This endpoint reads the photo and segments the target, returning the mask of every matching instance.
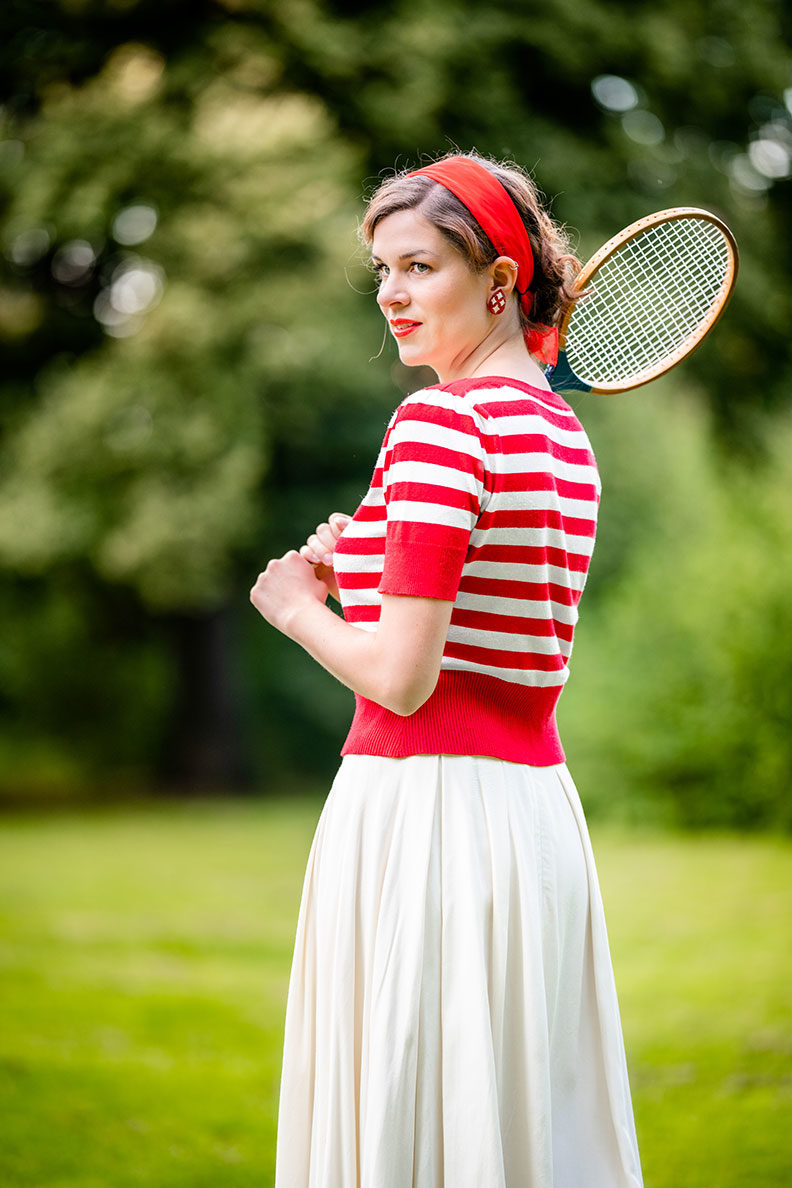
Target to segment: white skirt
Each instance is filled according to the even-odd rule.
[[[277,1144],[276,1188],[638,1188],[642,1184],[616,994],[596,870],[580,801],[566,766],[536,768],[483,757],[417,756],[402,759],[346,756],[324,807],[308,860],[288,996]]]

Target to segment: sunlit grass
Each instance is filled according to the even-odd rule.
[[[276,1110],[284,1007],[294,927],[304,866],[320,801],[253,803],[204,802],[6,819],[0,825],[0,907],[2,911],[0,1002],[0,1182],[6,1188],[230,1188],[272,1185]],[[598,830],[594,838],[608,917],[648,1188],[763,1188],[792,1182],[792,1139],[784,1122],[792,1104],[789,924],[792,919],[792,844],[772,839],[696,838]]]

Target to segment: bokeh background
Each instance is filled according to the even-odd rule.
[[[567,755],[595,830],[600,824],[613,885],[630,900],[636,884],[668,904],[666,924],[708,888],[695,855],[716,854],[723,879],[722,915],[758,928],[750,898],[766,880],[762,920],[787,935],[792,755],[792,289],[792,12],[781,0],[489,0],[371,0],[7,0],[0,15],[0,708],[0,803],[5,809],[9,896],[32,906],[15,935],[63,942],[63,961],[88,939],[95,948],[123,935],[123,905],[173,865],[139,861],[204,824],[193,858],[217,835],[229,841],[222,936],[238,935],[244,898],[251,960],[269,934],[249,905],[248,891],[280,907],[269,1017],[261,1023],[249,979],[245,1009],[268,1034],[268,1082],[247,1119],[251,1137],[276,1098],[278,1028],[304,852],[351,713],[351,695],[268,628],[250,608],[247,591],[266,559],[298,544],[332,510],[355,510],[392,408],[425,378],[401,367],[383,332],[356,231],[364,196],[386,171],[456,147],[514,159],[531,170],[585,258],[624,224],[662,206],[708,206],[732,227],[742,252],[738,286],[723,319],[697,353],[663,380],[626,396],[574,398],[598,454],[604,487],[599,538],[560,716]],[[769,932],[750,961],[774,984],[772,1011],[734,1024],[755,1064],[713,1085],[714,1101],[740,1075],[764,1097],[745,1115],[773,1130],[790,1098],[789,964]],[[677,1163],[654,1162],[648,1183],[762,1185],[788,1182],[790,1151],[728,1171],[695,1180],[696,1078],[676,1055],[638,1101],[648,1120],[673,1089],[691,1094],[645,1142],[660,1152],[681,1135]],[[161,1139],[162,1160],[125,1172],[44,1170],[19,1108],[13,1175],[19,1184],[267,1184],[273,1127],[259,1153],[177,1175],[179,1140]],[[212,913],[174,918],[169,941],[133,922],[125,951],[133,982],[143,968],[172,988],[176,967],[147,966],[135,944],[205,945],[219,961]],[[163,1042],[125,1017],[105,1024],[77,1133],[109,1093],[106,1064]],[[232,882],[251,829],[264,847],[278,887]],[[634,1028],[649,1067],[655,971],[640,966]],[[96,970],[76,990],[72,1052],[87,1052]],[[23,1081],[35,1052],[67,1042],[39,1031],[32,1047],[9,1058]],[[668,940],[678,967],[702,953],[700,932]],[[117,1106],[132,1119],[129,1142],[147,1128],[139,1106]],[[721,976],[734,980],[747,959],[748,948],[730,955]],[[207,977],[214,1006],[234,980]],[[658,926],[648,917],[623,923],[629,937]],[[165,891],[145,920],[177,910]],[[56,887],[42,876],[56,860],[64,865]],[[250,880],[264,877],[251,852]]]

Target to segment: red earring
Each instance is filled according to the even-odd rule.
[[[502,290],[498,289],[491,294],[486,303],[489,312],[496,316],[502,313],[506,306],[506,300]]]

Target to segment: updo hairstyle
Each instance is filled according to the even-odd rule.
[[[529,289],[534,295],[530,318],[519,308],[521,326],[527,330],[536,325],[555,325],[568,305],[579,298],[572,284],[581,267],[580,261],[569,250],[569,241],[565,229],[554,221],[543,207],[539,190],[529,175],[516,165],[492,162],[476,153],[463,154],[481,165],[501,182],[514,203],[526,229],[534,257],[534,275]],[[445,187],[426,176],[408,177],[410,170],[403,170],[379,185],[370,198],[360,230],[363,241],[370,246],[376,225],[389,215],[402,210],[415,210],[441,231],[466,260],[474,272],[480,273],[500,255],[469,210]],[[448,153],[448,157],[459,157],[459,153]]]

